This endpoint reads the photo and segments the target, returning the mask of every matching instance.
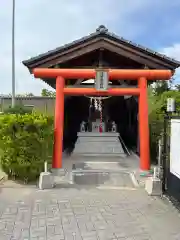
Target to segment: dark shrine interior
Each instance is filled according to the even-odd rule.
[[[136,100],[132,97],[125,100],[123,96],[119,97],[111,97],[107,99],[103,100],[103,120],[110,119],[110,121],[114,121],[117,125],[117,129],[127,148],[132,150],[138,152],[137,147],[138,149],[137,139],[138,141],[138,124],[137,119],[138,105]],[[72,96],[65,100],[65,106],[64,137],[64,148],[69,154],[73,151],[75,143],[77,139],[77,132],[79,132],[81,123],[83,121],[87,122],[89,118],[89,113],[90,99],[86,97],[82,96]],[[94,118],[98,117],[98,112]]]

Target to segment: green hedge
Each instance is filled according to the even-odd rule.
[[[149,89],[149,116],[150,136],[150,146],[151,158],[152,162],[157,160],[158,148],[158,139],[162,136],[163,132],[163,124],[165,112],[164,110],[166,110],[167,106],[167,98],[174,98],[176,102],[176,109],[177,113],[175,114],[179,115],[180,109],[180,91],[176,91],[174,90],[163,92],[161,95],[157,96],[153,95],[151,91]]]
[[[9,114],[0,116],[0,156],[1,166],[3,171],[7,173],[9,177],[12,177],[18,180],[22,180],[28,182],[36,180],[42,170],[43,172],[44,165],[44,161],[47,161],[52,158],[53,140],[53,117],[37,114]]]

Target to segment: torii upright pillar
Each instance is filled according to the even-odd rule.
[[[55,110],[54,129],[54,148],[53,153],[52,170],[54,174],[58,175],[62,168],[62,163],[63,143],[63,138],[64,118],[64,86],[65,80],[63,77],[59,76],[56,79],[56,93]]]
[[[149,132],[148,113],[148,105],[147,86],[147,79],[143,77],[140,77],[138,80],[138,85],[140,90],[139,99],[139,132],[140,156],[143,161],[140,161],[140,169],[143,170],[148,170],[150,167],[150,161],[149,142]]]

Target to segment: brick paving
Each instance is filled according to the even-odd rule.
[[[110,189],[101,190],[94,187],[84,187],[57,189],[40,191],[33,187],[22,187],[19,185],[12,188],[5,186],[0,189],[0,240],[55,240],[93,240],[97,239],[102,240],[110,239],[131,240],[174,240],[180,239],[179,229],[180,225],[180,219],[178,211],[168,202],[155,197],[149,197],[144,190],[140,188]]]

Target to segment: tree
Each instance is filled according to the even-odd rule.
[[[161,95],[163,93],[170,90],[170,87],[167,81],[157,81],[154,85],[154,89],[153,87],[154,91],[154,94],[157,96]]]
[[[178,85],[175,85],[175,89],[178,91],[180,91],[180,84],[176,84]]]
[[[16,97],[33,97],[35,95],[32,93],[27,93],[23,94],[17,94]]]
[[[32,93],[27,93],[26,96],[33,97],[35,95]]]
[[[16,94],[16,97],[32,97],[35,95],[32,93],[26,93],[22,94]],[[7,96],[6,94],[5,96],[12,97],[12,95],[10,92]],[[3,95],[2,94],[2,96],[3,96]]]
[[[155,160],[156,159],[157,159],[158,150],[157,145],[158,139],[162,136],[164,129],[164,121],[165,111],[167,107],[167,99],[170,98],[174,98],[176,103],[176,112],[179,113],[180,111],[180,91],[169,89],[171,90],[166,91],[159,95],[152,94],[151,90],[150,88],[148,94],[149,106],[149,119],[150,139],[150,143],[151,159]]]
[[[55,97],[56,96],[56,92],[47,90],[48,89],[42,89],[41,94],[41,96],[48,97]]]

